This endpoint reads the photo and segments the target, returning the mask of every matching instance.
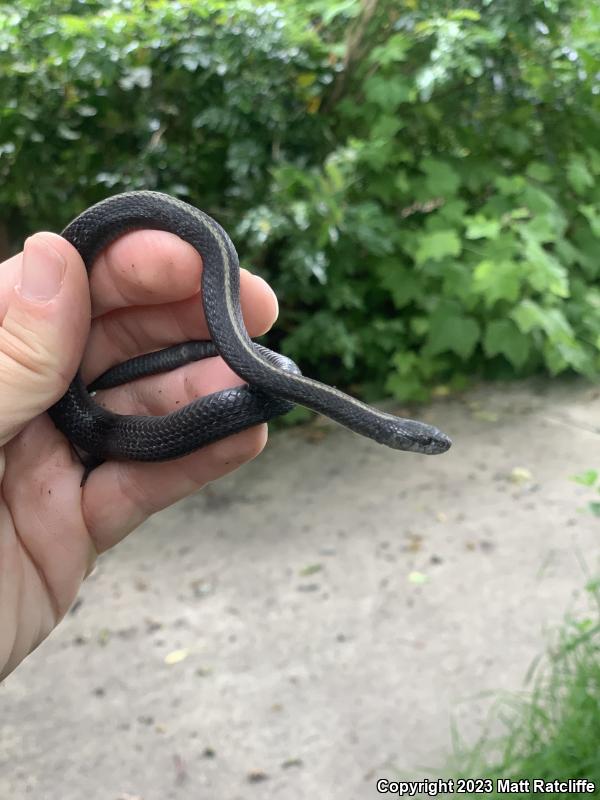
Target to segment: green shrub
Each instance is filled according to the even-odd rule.
[[[12,239],[41,226],[57,229],[91,202],[125,189],[158,188],[198,204],[222,222],[237,243],[243,261],[271,281],[281,298],[282,314],[269,342],[298,360],[311,374],[372,396],[387,392],[405,400],[424,400],[435,385],[461,386],[474,374],[488,377],[571,370],[592,377],[598,376],[600,347],[600,81],[599,7],[579,0],[501,0],[464,3],[405,0],[326,0],[263,2],[248,0],[96,0],[27,0],[0,6],[0,208]]]

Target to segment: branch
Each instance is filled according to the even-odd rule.
[[[337,104],[343,95],[350,75],[362,54],[363,42],[368,26],[378,7],[380,0],[362,0],[362,11],[348,33],[342,70],[337,75],[331,91],[324,105],[324,111],[328,112]]]

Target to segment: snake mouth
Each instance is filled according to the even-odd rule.
[[[437,431],[436,435],[431,437],[429,442],[424,446],[427,448],[422,451],[426,454],[440,454],[448,451],[452,445],[452,440],[447,435],[440,431]]]

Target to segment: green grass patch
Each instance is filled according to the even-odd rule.
[[[554,636],[544,657],[537,660],[529,671],[528,681],[533,687],[525,696],[504,696],[493,709],[490,721],[501,721],[502,731],[501,736],[489,737],[489,726],[474,748],[464,748],[455,730],[454,775],[458,778],[491,778],[496,789],[500,778],[515,781],[541,779],[546,781],[586,779],[595,783],[597,796],[600,783],[600,578],[588,582],[586,589],[591,602],[592,612],[587,616],[567,616],[562,626]],[[534,793],[531,789],[509,795],[513,797],[531,797]],[[570,793],[544,793],[544,797],[575,797]],[[501,797],[507,794],[495,791],[489,797]],[[474,793],[464,797],[480,797]]]

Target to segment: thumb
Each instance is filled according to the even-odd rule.
[[[34,235],[26,240],[21,258],[21,278],[7,298],[0,297],[0,312],[4,300],[5,313],[0,328],[0,445],[6,444],[28,421],[46,410],[64,394],[81,359],[90,325],[90,298],[86,271],[79,254],[66,240],[56,234],[44,232]]]

